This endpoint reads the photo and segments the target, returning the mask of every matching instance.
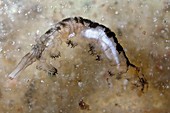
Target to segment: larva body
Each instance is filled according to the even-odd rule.
[[[85,65],[85,67],[88,71],[92,71],[91,65],[97,66],[93,68],[100,68],[106,70],[112,70],[114,74],[119,73],[126,72],[129,66],[137,67],[130,62],[125,53],[122,46],[118,42],[117,38],[116,38],[114,33],[108,28],[103,25],[97,23],[90,20],[79,17],[75,17],[73,18],[67,18],[57,23],[53,26],[44,34],[39,38],[36,39],[37,44],[32,48],[31,52],[30,52],[24,56],[18,65],[10,75],[8,76],[12,79],[22,70],[34,62],[38,60],[40,65],[37,65],[38,69],[42,69],[50,74],[55,75],[57,72],[57,68],[61,68],[62,71],[58,70],[63,73],[67,72],[66,64],[69,63],[73,67],[79,66],[83,64],[83,69]]]

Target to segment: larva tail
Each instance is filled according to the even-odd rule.
[[[21,60],[17,66],[17,67],[7,76],[11,79],[15,78],[18,74],[19,73],[34,62],[36,61],[36,56],[35,58],[34,52],[29,52],[31,53],[27,53]]]

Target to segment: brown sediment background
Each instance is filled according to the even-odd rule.
[[[43,1],[37,0],[38,1],[31,0],[15,1],[13,2],[4,0],[0,0],[0,78],[0,112],[5,113],[25,112],[42,113],[50,112],[59,113],[130,113],[168,113],[170,110],[169,106],[170,104],[170,30],[170,2],[167,0],[154,0],[148,1],[138,0],[118,0],[120,1],[110,0],[105,1],[97,0],[76,0],[78,1],[70,0],[55,1],[53,0]],[[36,43],[35,39],[39,37],[43,34],[55,23],[66,17],[80,16],[100,23],[108,27],[115,33],[118,40],[123,47],[130,61],[140,67],[148,83],[148,87],[143,92],[139,92],[138,84],[133,86],[128,80],[134,76],[131,70],[121,78],[114,76],[107,78],[107,76],[96,75],[94,76],[83,76],[79,75],[77,76],[68,73],[62,75],[58,74],[57,77],[51,77],[47,76],[47,73],[36,69],[36,63],[30,66],[19,75],[13,82],[6,77],[14,68],[23,56],[31,50],[32,46]],[[110,84],[108,86],[108,79]],[[65,65],[67,66],[67,61]]]

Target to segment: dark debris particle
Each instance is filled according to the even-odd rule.
[[[121,74],[117,74],[116,77],[117,80],[123,79],[122,78]]]
[[[118,3],[118,1],[114,1],[116,2],[113,4],[117,5]]]
[[[61,53],[59,52],[57,53],[52,53],[51,52],[50,57],[53,59],[61,57]]]
[[[143,74],[142,77],[138,76],[138,79],[140,80],[138,80],[141,86],[141,91],[144,92],[144,89],[147,88],[148,88],[148,84],[147,80],[144,76]]]
[[[96,59],[94,60],[98,61],[101,61],[102,59],[100,55],[96,55]]]
[[[114,74],[110,71],[108,71],[108,73],[110,77],[114,76]]]
[[[25,99],[24,97],[25,101],[26,105],[27,104],[29,108],[32,108],[33,106],[33,96],[36,91],[35,85],[35,81],[32,81],[29,86],[28,89],[25,94]]]
[[[112,83],[110,82],[110,78],[106,78],[106,81],[109,87],[110,87]]]
[[[89,51],[90,55],[95,55],[96,53],[95,47],[94,44],[89,43],[88,45],[89,47],[88,53]]]
[[[57,73],[58,75],[58,70],[54,67],[52,65],[52,68],[48,70],[48,75],[52,77],[56,76]]]
[[[69,45],[67,46],[71,46],[71,48],[73,48],[77,46],[78,44],[72,41],[72,40],[68,40],[65,42]]]
[[[146,35],[148,33],[146,31],[142,31],[143,35]]]
[[[32,97],[32,95],[35,91],[35,82],[33,82],[35,81],[31,82],[27,91],[25,94],[26,97]]]
[[[116,108],[117,107],[122,107],[117,103],[115,103]]]
[[[80,109],[83,110],[90,110],[90,106],[87,104],[82,100],[80,100],[79,105]]]
[[[137,88],[138,88],[143,94],[145,90],[146,91],[148,88],[148,83],[145,77],[144,76],[143,74],[142,76],[138,76],[138,79],[136,83],[133,83],[133,85]]]

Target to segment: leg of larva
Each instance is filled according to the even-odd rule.
[[[49,64],[47,64],[45,58],[44,60],[40,60],[39,64],[35,67],[39,70],[42,70],[48,73],[49,76],[55,76],[58,72],[58,71],[53,65]]]

